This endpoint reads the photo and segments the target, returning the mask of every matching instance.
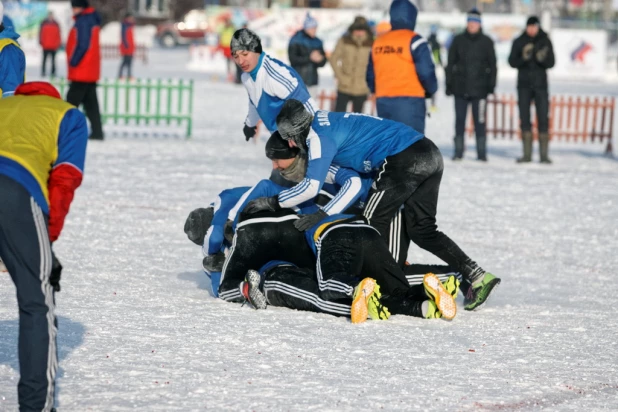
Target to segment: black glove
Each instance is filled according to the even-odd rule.
[[[304,215],[299,219],[294,222],[296,229],[302,232],[307,230],[314,226],[329,215],[321,209],[319,211],[308,215]]]
[[[431,99],[433,96],[434,95],[426,91],[425,92],[425,99]]]
[[[49,281],[55,292],[60,292],[61,288],[60,285],[61,273],[63,268],[61,264],[57,258],[52,249],[52,268],[50,277]]]
[[[452,96],[453,94],[452,90],[451,89],[447,87],[445,92],[446,96]]]
[[[225,254],[222,252],[218,252],[217,254],[211,255],[207,255],[203,260],[203,268],[210,272],[221,272],[226,258]]]
[[[253,200],[248,203],[244,209],[242,213],[249,214],[253,214],[258,212],[265,211],[274,212],[281,209],[280,204],[279,206],[278,196],[274,196],[272,197],[261,197]]]
[[[229,220],[227,220],[224,226],[224,237],[231,245],[233,242],[234,233],[233,226],[233,221]]]
[[[257,131],[257,126],[250,127],[245,124],[243,128],[243,132],[246,138],[246,141],[249,141],[249,139],[255,136]]]

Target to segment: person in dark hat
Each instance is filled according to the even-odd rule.
[[[533,137],[530,112],[530,106],[533,101],[536,109],[540,155],[540,163],[551,164],[548,154],[549,146],[549,99],[547,75],[546,71],[554,66],[555,60],[552,43],[547,33],[541,29],[539,19],[535,16],[530,16],[527,21],[525,30],[513,43],[509,59],[510,66],[518,70],[517,88],[518,92],[518,101],[523,147],[523,156],[516,161],[520,163],[527,163],[532,161],[532,143]]]
[[[347,111],[348,102],[352,102],[352,112],[362,113],[363,106],[370,92],[366,81],[367,65],[363,63],[368,61],[373,41],[373,34],[367,20],[361,16],[357,16],[348,30],[337,43],[330,57],[330,61],[337,83],[337,97],[335,111],[340,112]]]
[[[301,101],[310,112],[314,113],[317,109],[317,104],[311,97],[303,81],[299,75],[293,68],[263,52],[260,36],[245,27],[236,31],[233,36],[230,44],[231,52],[235,62],[243,71],[241,80],[247,90],[249,98],[249,112],[244,124],[243,131],[247,142],[257,133],[257,124],[261,120],[266,128],[271,132],[277,131],[276,118],[284,102],[291,98]]]
[[[494,44],[490,37],[483,33],[481,22],[481,12],[474,8],[468,12],[466,30],[462,33],[455,36],[448,53],[448,62],[445,70],[446,78],[446,96],[454,95],[456,118],[454,143],[455,147],[453,160],[462,160],[464,152],[464,138],[467,114],[469,105],[471,104],[476,137],[477,157],[478,161],[487,161],[486,144],[486,108],[487,96],[493,93],[496,86],[497,68]]]

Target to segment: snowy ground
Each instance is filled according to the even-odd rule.
[[[545,409],[559,411],[616,410],[618,403],[618,328],[615,272],[618,265],[618,161],[603,158],[601,145],[552,145],[553,166],[516,166],[513,160],[520,154],[519,142],[490,141],[489,164],[478,164],[469,150],[467,160],[456,164],[447,159],[439,208],[439,227],[456,240],[474,259],[504,280],[485,310],[471,313],[462,310],[452,322],[394,316],[388,321],[351,325],[346,319],[276,308],[258,311],[214,299],[200,267],[200,250],[187,240],[182,230],[187,212],[210,201],[223,188],[251,184],[268,175],[269,164],[263,155],[263,144],[245,143],[241,130],[246,104],[245,91],[232,85],[198,82],[195,139],[114,138],[89,144],[86,174],[55,250],[64,265],[62,291],[58,296],[60,370],[57,402],[60,411],[327,410],[477,410],[500,411]],[[16,411],[18,321],[14,288],[7,275],[0,276],[0,411]],[[446,157],[451,157],[452,101],[443,98],[440,111],[429,120],[427,134],[437,142]],[[157,67],[165,58],[155,55],[150,70],[160,76],[178,76],[183,66]],[[432,256],[411,247],[410,259],[417,262],[438,262]],[[111,76],[117,64],[107,61],[105,71]],[[593,93],[603,86],[580,86]]]

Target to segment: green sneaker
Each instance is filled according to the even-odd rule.
[[[438,308],[435,302],[431,300],[428,300],[428,306],[427,311],[424,317],[427,319],[438,319],[442,317],[442,314]]]
[[[381,297],[380,288],[378,284],[374,288],[374,292],[371,296],[367,304],[367,308],[369,317],[373,320],[386,320],[390,317],[390,313],[387,307],[382,304],[380,300]]]
[[[464,309],[468,311],[480,309],[486,302],[490,294],[500,283],[501,279],[488,272],[484,276],[480,284],[476,286],[472,285],[468,290],[464,298]]]
[[[449,277],[443,284],[444,287],[447,291],[454,298],[452,299],[456,299],[457,296],[459,291],[460,281],[456,276],[449,276]]]

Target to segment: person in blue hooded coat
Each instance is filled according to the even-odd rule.
[[[367,83],[371,91],[375,95],[378,116],[403,123],[423,134],[425,129],[426,105],[425,98],[434,94],[438,87],[433,60],[427,40],[414,31],[418,10],[409,0],[396,0],[391,4],[390,13],[392,30],[378,37],[373,45],[369,59],[367,70]]]
[[[0,2],[0,97],[5,97],[13,95],[16,88],[25,81],[25,56],[17,41],[20,36],[14,30],[12,21],[6,16],[4,16],[2,2]]]

